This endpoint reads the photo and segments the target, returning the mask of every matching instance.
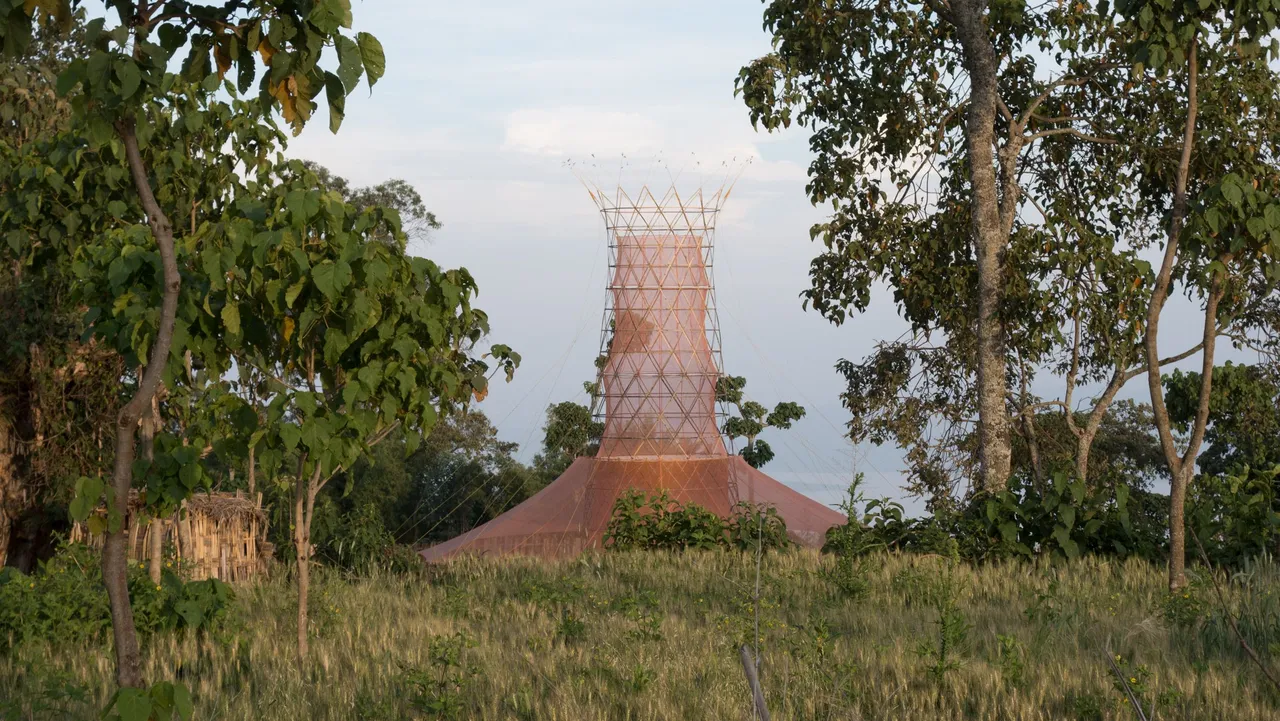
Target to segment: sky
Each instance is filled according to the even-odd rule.
[[[861,359],[881,340],[892,340],[907,330],[885,289],[877,289],[870,311],[836,327],[802,306],[799,295],[808,285],[808,266],[821,247],[809,240],[808,228],[827,214],[807,201],[808,134],[799,128],[773,134],[753,130],[745,107],[732,91],[739,68],[770,50],[760,4],[751,0],[654,0],[632,3],[569,0],[460,2],[372,0],[354,4],[355,29],[375,34],[386,48],[386,74],[371,91],[363,85],[348,99],[345,122],[334,136],[320,117],[290,143],[290,155],[316,161],[361,186],[399,177],[414,185],[444,226],[411,249],[447,267],[468,267],[481,289],[475,304],[490,315],[492,341],[513,346],[524,358],[513,383],[496,382],[482,406],[504,440],[519,442],[524,461],[537,452],[546,406],[563,400],[588,401],[581,384],[594,378],[606,284],[606,239],[603,220],[576,173],[607,186],[621,173],[625,182],[674,178],[682,189],[702,181],[716,188],[727,166],[740,172],[717,229],[714,275],[718,299],[725,371],[748,378],[747,395],[769,406],[784,400],[799,402],[809,414],[791,430],[764,435],[778,454],[765,471],[822,502],[835,503],[856,470],[866,473],[868,495],[897,497],[916,511],[920,505],[902,497],[903,462],[897,448],[851,445],[842,433],[849,416],[838,401],[843,381],[833,368],[839,358]],[[1185,302],[1171,306],[1161,345],[1176,352],[1196,342],[1192,307]],[[1145,383],[1130,383],[1123,396],[1145,397]]]

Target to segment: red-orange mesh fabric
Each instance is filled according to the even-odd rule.
[[[828,528],[846,521],[845,516],[789,488],[748,465],[740,456],[723,456],[718,458],[629,460],[602,458],[580,458],[559,478],[530,499],[505,514],[458,537],[421,551],[424,558],[430,562],[442,561],[458,554],[494,555],[519,554],[552,557],[573,555],[590,548],[599,548],[616,498],[627,488],[655,493],[664,490],[681,503],[696,503],[720,515],[728,515],[734,497],[774,506],[787,524],[790,538],[803,545],[819,548]]]
[[[721,457],[727,454],[715,418],[715,388],[718,372],[707,337],[707,298],[712,286],[705,266],[702,235],[655,232],[631,233],[617,232],[615,268],[610,284],[615,323],[607,361],[602,373],[606,416],[599,457]]]

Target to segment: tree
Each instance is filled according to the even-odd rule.
[[[198,101],[174,128],[198,133],[204,119],[201,108],[214,106],[214,93],[234,63],[237,67],[237,89],[244,93],[254,84],[259,56],[267,69],[258,84],[263,107],[277,107],[298,133],[315,108],[314,99],[323,88],[329,101],[331,130],[339,127],[346,96],[365,73],[373,84],[383,72],[384,60],[379,42],[366,32],[349,39],[339,29],[351,26],[347,0],[329,0],[304,7],[284,0],[269,0],[248,6],[236,0],[208,7],[178,1],[166,3],[112,2],[119,21],[108,31],[106,17],[90,21],[84,38],[93,51],[73,61],[58,78],[58,90],[82,89],[71,105],[90,147],[106,150],[114,164],[125,169],[133,194],[110,209],[138,236],[145,235],[158,251],[163,287],[150,310],[131,319],[132,333],[124,336],[141,369],[116,421],[112,474],[106,501],[113,509],[103,554],[103,574],[110,598],[119,685],[126,690],[142,686],[139,657],[125,577],[126,557],[118,506],[129,498],[139,425],[181,345],[173,346],[182,283],[173,222],[157,194],[152,181],[184,168],[191,160],[180,153],[146,158],[153,135],[148,116],[173,105],[178,76],[167,70],[178,49],[188,49],[182,68],[183,89]],[[65,27],[71,19],[71,0],[0,0],[0,51],[11,58],[24,52],[31,40],[32,19]],[[326,47],[338,49],[338,73],[323,71],[318,64]],[[251,164],[260,160],[256,154],[237,158]],[[146,225],[132,222],[145,216]]]
[[[812,264],[813,288],[805,294],[808,302],[836,324],[844,321],[850,309],[866,310],[874,282],[887,280],[918,337],[944,334],[950,349],[973,369],[973,405],[978,415],[980,488],[992,493],[1002,488],[1010,472],[1007,348],[1018,348],[1025,363],[1037,364],[1058,328],[1042,309],[1049,305],[1034,279],[1045,273],[1045,229],[1024,217],[1023,155],[1043,152],[1044,140],[1066,134],[1098,141],[1071,106],[1101,60],[1096,38],[1097,16],[1079,4],[993,8],[980,0],[901,2],[774,0],[765,9],[765,26],[773,33],[775,51],[742,68],[737,87],[756,122],[771,130],[797,122],[811,131],[810,197],[814,204],[832,202],[833,218],[811,229],[829,249]]]
[[[286,454],[295,454],[292,526],[299,599],[297,622],[299,662],[308,656],[308,606],[311,528],[320,491],[394,431],[404,431],[407,450],[412,453],[439,417],[486,393],[490,374],[505,370],[508,381],[520,358],[506,346],[494,345],[488,353],[498,362],[493,370],[472,352],[488,331],[487,316],[469,304],[477,286],[465,269],[443,270],[429,260],[409,257],[396,212],[376,206],[360,209],[323,185],[305,166],[295,161],[260,171],[254,183],[258,193],[240,200],[241,217],[227,221],[227,228],[201,251],[201,261],[211,281],[206,302],[224,321],[227,345],[238,367],[251,368],[266,379],[267,424],[252,429],[249,441],[267,472],[278,470]],[[245,419],[256,426],[256,415]]]
[[[67,479],[94,472],[105,458],[98,440],[119,407],[113,385],[120,373],[119,357],[101,344],[81,343],[80,309],[70,302],[71,279],[70,262],[29,264],[17,237],[5,234],[0,252],[0,384],[0,561],[29,572],[51,529],[63,518],[70,495]],[[66,36],[52,28],[41,28],[24,54],[0,63],[0,168],[0,199],[16,181],[7,171],[22,165],[24,155],[65,131],[71,119],[70,101],[56,95],[56,77],[71,59],[85,53],[83,12],[78,12]],[[0,213],[8,205],[0,200]]]
[[[771,2],[765,22],[775,33],[776,51],[743,69],[738,85],[755,119],[770,129],[796,120],[812,130],[811,199],[834,202],[833,220],[812,229],[828,247],[813,263],[806,301],[837,323],[867,306],[874,282],[887,281],[914,332],[859,363],[841,361],[849,387],[844,399],[856,417],[851,432],[904,441],[920,488],[947,488],[955,474],[977,476],[980,488],[993,481],[991,458],[1002,458],[999,422],[992,426],[996,390],[988,381],[993,337],[982,299],[992,296],[991,252],[998,252],[998,322],[994,334],[1005,346],[1002,398],[1014,433],[1034,456],[1040,409],[1057,406],[1076,441],[1075,475],[1088,478],[1090,449],[1122,386],[1144,373],[1158,387],[1159,368],[1208,349],[1222,334],[1245,344],[1249,331],[1274,327],[1273,277],[1252,260],[1236,268],[1231,310],[1205,329],[1211,338],[1162,358],[1146,343],[1154,334],[1146,310],[1167,291],[1140,253],[1170,236],[1154,231],[1165,222],[1173,193],[1183,128],[1178,121],[1188,104],[1173,77],[1151,69],[1185,61],[1187,53],[1164,46],[1148,58],[1146,34],[1178,24],[1157,22],[1141,3],[1124,10],[1135,22],[1116,22],[1105,4],[1096,11],[1081,4],[991,8],[981,3],[821,3]],[[1217,51],[1218,81],[1200,89],[1216,96],[1198,113],[1214,149],[1189,167],[1193,188],[1211,188],[1242,155],[1257,156],[1272,123],[1269,71]],[[1031,379],[1045,368],[1065,377],[1063,396],[1041,400],[1028,392]],[[1187,277],[1193,297],[1211,297],[1205,260],[1183,265],[1171,278]],[[998,205],[1008,242],[992,244],[991,177],[993,146]],[[1103,390],[1081,410],[1075,396],[1083,383],[1101,383]],[[987,40],[1001,60],[992,86]],[[1266,168],[1256,167],[1238,177],[1269,176]],[[1232,32],[1213,35],[1230,47]],[[1238,41],[1256,45],[1250,29]],[[1153,402],[1153,422],[1162,422],[1158,404]]]
[[[773,459],[775,455],[768,443],[757,437],[768,428],[790,429],[794,422],[804,417],[805,409],[793,402],[779,402],[771,412],[760,403],[745,399],[746,378],[739,376],[723,376],[717,379],[716,401],[732,406],[739,415],[727,417],[722,432],[732,441],[742,437],[746,441],[739,453],[749,465],[758,469]]]
[[[347,179],[333,174],[325,167],[306,160],[303,164],[316,175],[322,185],[338,192],[345,200],[362,209],[376,206],[396,211],[399,215],[402,229],[409,241],[426,240],[431,232],[442,227],[435,214],[427,209],[422,197],[412,185],[401,179],[390,179],[373,186],[353,188]]]
[[[1280,464],[1280,381],[1273,366],[1261,365],[1243,365],[1229,362],[1213,369],[1204,451],[1195,460],[1200,473],[1217,476],[1247,468],[1267,470]],[[1171,424],[1182,434],[1188,433],[1199,409],[1199,393],[1203,384],[1199,373],[1175,371],[1163,379],[1165,396]]]
[[[604,423],[595,421],[591,410],[586,406],[569,401],[548,406],[543,427],[544,434],[542,451],[534,457],[533,468],[548,482],[560,476],[577,457],[595,456],[599,449],[601,438],[604,432]]]
[[[1224,321],[1247,314],[1250,299],[1271,294],[1280,278],[1280,172],[1271,142],[1280,135],[1276,97],[1280,77],[1272,71],[1262,47],[1269,37],[1272,56],[1280,49],[1275,36],[1275,15],[1259,6],[1209,1],[1197,4],[1133,1],[1118,5],[1132,38],[1133,75],[1155,85],[1176,83],[1186,111],[1179,138],[1172,140],[1178,151],[1176,170],[1161,194],[1169,200],[1163,256],[1147,306],[1143,339],[1154,420],[1171,476],[1169,585],[1172,591],[1185,585],[1185,499],[1209,421],[1216,341]],[[1159,336],[1162,312],[1176,281],[1204,302],[1200,383],[1197,405],[1184,449],[1177,448],[1162,383]]]

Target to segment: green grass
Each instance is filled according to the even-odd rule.
[[[418,577],[341,578],[323,573],[312,604],[317,610],[312,662],[305,676],[294,667],[293,597],[285,577],[239,591],[238,625],[215,639],[158,635],[145,645],[146,677],[183,681],[195,694],[198,719],[382,719],[447,717],[493,719],[749,719],[749,696],[736,647],[753,635],[754,558],[731,553],[680,554],[615,554],[548,563],[516,559],[465,562]],[[1163,569],[1146,563],[1088,559],[1061,565],[1018,563],[949,570],[943,558],[888,555],[865,560],[865,584],[847,584],[860,599],[849,598],[820,572],[832,559],[799,552],[765,556],[759,607],[763,683],[775,719],[1136,719],[1121,699],[1103,654],[1115,654],[1162,719],[1280,719],[1280,702],[1219,621],[1202,617],[1213,609],[1212,588],[1197,586],[1175,603],[1187,626],[1167,620]],[[109,694],[112,665],[107,646],[28,646],[0,661],[0,699],[22,699],[24,716],[37,701],[59,708],[33,718],[91,718]],[[1250,569],[1248,629],[1265,658],[1280,650],[1280,570],[1265,562]],[[939,606],[952,608],[946,657],[939,657]],[[88,693],[83,701],[53,698],[78,688]],[[1246,592],[1238,580],[1231,592],[1240,604]]]

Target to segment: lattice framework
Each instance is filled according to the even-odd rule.
[[[605,221],[609,258],[609,294],[602,320],[598,387],[602,390],[592,410],[606,426],[599,457],[656,458],[724,457],[727,448],[720,433],[727,409],[715,401],[715,385],[722,372],[721,339],[713,280],[715,221],[730,191],[727,185],[709,194],[700,189],[683,197],[673,185],[658,196],[647,184],[632,194],[620,186],[609,194],[598,188],[588,188]]]

